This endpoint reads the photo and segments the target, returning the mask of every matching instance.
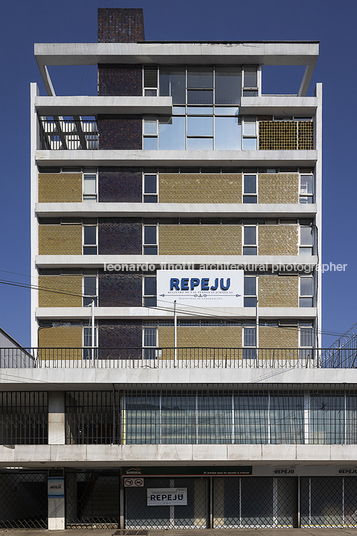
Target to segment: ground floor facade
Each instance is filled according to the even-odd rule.
[[[202,529],[332,527],[357,527],[357,469],[351,466],[235,466],[122,467],[109,469],[58,468],[54,469],[9,469],[0,471],[0,529],[36,528],[65,529]]]

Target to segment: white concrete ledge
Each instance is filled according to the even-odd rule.
[[[16,445],[13,449],[0,445],[0,466],[5,467],[14,466],[33,467],[39,464],[43,467],[55,466],[66,467],[105,467],[117,462],[124,466],[136,464],[141,465],[199,465],[211,464],[218,465],[246,465],[273,464],[316,465],[329,463],[342,465],[355,464],[356,445],[230,445],[209,445]]]
[[[87,115],[91,116],[101,114],[155,114],[172,115],[172,97],[112,96],[65,96],[57,97],[39,96],[35,98],[35,107],[40,115],[60,115],[64,116],[71,115]]]
[[[276,362],[276,367],[268,368],[262,359],[259,368],[254,368],[256,363],[250,363],[251,368],[234,368],[234,364],[219,362],[215,368],[206,368],[202,365],[196,367],[193,360],[186,363],[193,368],[174,367],[173,361],[147,360],[135,360],[136,368],[125,368],[127,362],[123,360],[99,360],[94,368],[90,360],[47,362],[47,369],[44,362],[40,363],[41,368],[23,369],[0,369],[0,391],[29,391],[98,390],[112,390],[114,384],[117,389],[153,388],[178,388],[183,389],[215,387],[222,389],[253,389],[254,384],[278,387],[295,386],[308,390],[316,386],[327,389],[334,386],[345,389],[354,389],[357,382],[357,369],[331,369],[311,368],[316,365],[314,361],[305,362],[309,368],[297,368],[292,359],[291,368],[287,368],[289,363]],[[242,365],[249,366],[248,362]]]
[[[166,216],[175,217],[204,217],[208,215],[218,217],[261,217],[265,216],[270,217],[305,217],[309,216],[313,217],[317,212],[317,204],[244,204],[220,203],[218,204],[208,203],[116,203],[118,202],[108,203],[84,202],[82,203],[38,203],[34,206],[38,217],[68,216],[97,217],[106,215],[148,217],[162,217]]]
[[[297,114],[301,116],[303,114],[314,115],[319,102],[317,97],[307,97],[268,95],[263,95],[260,97],[241,97],[240,112],[242,114],[248,114],[273,115],[278,114],[282,116],[286,115],[288,116]]]
[[[277,267],[277,274],[279,271],[279,266],[296,265],[301,265],[313,268],[318,263],[318,256],[272,256],[214,255],[36,255],[35,260],[37,267],[55,268],[68,267],[79,268],[83,267],[98,268],[103,268],[104,264],[123,265],[130,265],[134,264],[147,266],[150,265],[163,268],[174,265],[192,264],[200,266],[201,264],[210,265],[220,265],[225,269],[229,269],[232,264],[241,269],[245,268],[250,271],[256,266],[264,265],[269,268],[273,265]]]
[[[233,150],[199,151],[177,150],[70,150],[37,150],[34,155],[39,166],[62,166],[66,165],[81,166],[88,166],[88,161],[93,166],[170,166],[216,166],[221,167],[225,165],[232,166],[251,166],[254,161],[254,167],[267,167],[302,166],[312,165],[318,160],[318,150],[295,150],[263,151],[257,150],[253,151]]]
[[[146,319],[173,318],[173,306],[165,302],[162,306],[172,310],[163,310],[159,308],[151,307],[95,307],[95,316],[96,320],[103,319]],[[317,312],[316,308],[290,307],[259,307],[259,318],[288,319],[315,319]],[[37,319],[50,319],[55,320],[68,319],[91,319],[91,309],[88,307],[53,307],[51,308],[36,308],[36,315]],[[252,307],[227,307],[225,308],[214,308],[213,314],[216,318],[241,319],[256,319],[256,308]],[[177,310],[177,314],[178,318],[202,318],[207,319],[207,312],[211,309],[189,306],[178,303]],[[181,306],[185,312],[179,310]]]

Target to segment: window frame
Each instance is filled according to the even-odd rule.
[[[306,255],[313,256],[314,253],[315,237],[314,225],[310,225],[300,224],[299,222],[299,255]],[[312,243],[311,245],[304,244],[300,243],[302,242],[302,234],[301,230],[307,228],[311,229]]]
[[[146,307],[156,307],[157,305],[157,276],[155,275],[144,275],[142,279],[142,286],[143,306]],[[154,279],[156,283],[156,293],[154,294],[150,294],[145,292],[145,281],[148,279]],[[153,301],[151,302],[153,303],[148,303],[149,300]]]
[[[314,359],[314,348],[315,330],[312,322],[309,326],[306,322],[306,324],[299,324],[299,359]],[[302,345],[302,334],[310,329],[311,335],[311,345]]]
[[[258,202],[258,173],[244,173],[243,171],[242,178],[242,200],[243,204],[257,204]],[[253,193],[245,192],[245,177],[247,176],[255,176],[255,193]],[[251,198],[256,200],[254,201],[245,201],[244,197],[245,198]]]
[[[142,227],[142,254],[145,255],[158,255],[159,253],[159,242],[158,231],[159,227],[158,224],[143,224]],[[156,243],[154,244],[149,244],[145,242],[145,229],[149,227],[154,227],[156,230]],[[146,253],[146,251],[149,247],[154,248],[156,248],[156,253]]]
[[[153,326],[143,326],[142,333],[142,355],[143,359],[157,359],[158,355],[158,328]],[[145,345],[145,331],[150,329],[151,330],[155,330],[155,345]]]
[[[314,307],[314,276],[312,275],[301,275],[299,278],[299,307]],[[305,279],[311,279],[312,283],[312,293],[310,294],[302,294],[301,287],[302,281]],[[302,305],[302,300],[305,300],[303,299],[307,299],[311,300],[311,305]]]
[[[251,359],[257,360],[257,326],[252,324],[253,325],[243,325],[242,330],[242,358],[246,360]],[[249,330],[247,329],[253,330],[255,333],[255,343],[253,344],[246,344],[245,338],[246,334],[246,330]]]
[[[91,201],[96,202],[98,201],[98,175],[97,171],[83,171],[82,174],[82,200],[83,202],[87,202]],[[95,193],[93,194],[89,194],[85,192],[85,177],[90,175],[95,176]]]
[[[97,255],[98,253],[98,225],[96,224],[82,224],[82,254],[85,255]],[[93,227],[96,229],[95,238],[96,236],[96,241],[95,245],[91,244],[86,244],[85,241],[85,228],[89,228],[87,227]],[[90,252],[85,253],[85,248],[93,250],[93,253],[88,253]]]
[[[301,173],[300,171],[299,176],[299,204],[313,204],[315,199],[314,198],[314,174],[312,173]],[[303,192],[302,190],[302,186],[301,182],[303,177],[311,177],[312,179],[312,193]]]
[[[150,65],[146,64],[142,64],[142,86],[143,96],[152,97],[158,96],[159,94],[159,66],[154,67]],[[149,86],[145,85],[145,68],[149,69],[153,71],[156,69],[156,86]],[[156,93],[151,95],[147,93],[149,92],[152,91]]]
[[[142,202],[145,203],[158,203],[159,201],[159,174],[157,173],[147,173],[143,172],[142,177]],[[145,190],[145,180],[146,176],[155,176],[156,178],[156,192],[154,193],[146,193]],[[149,197],[156,198],[156,200],[148,200]]]
[[[98,290],[98,275],[92,274],[83,274],[82,277],[82,301],[83,307],[88,307],[90,306],[92,301],[94,300],[94,306],[97,307],[98,305],[98,299],[99,295]],[[95,278],[96,292],[94,295],[88,294],[85,293],[85,278],[89,278],[90,277]],[[88,303],[84,303],[86,298],[87,299],[91,301]]]
[[[92,338],[92,328],[91,324],[84,324],[82,327],[82,341],[83,355],[83,359],[98,359],[98,337],[99,333],[98,330],[98,326],[95,322],[94,329],[94,339],[95,337],[94,345],[85,344],[86,340],[86,336],[90,338],[90,343]],[[86,335],[86,330],[88,330],[88,335]]]
[[[256,224],[246,224],[248,225],[243,224],[242,227],[242,231],[243,235],[242,240],[242,255],[246,256],[247,255],[251,255],[255,256],[258,255],[258,225]],[[256,232],[255,233],[255,245],[253,244],[245,244],[245,229],[247,228],[255,228]],[[247,252],[247,249],[254,251],[252,252]]]
[[[244,303],[244,307],[252,307],[256,308],[257,307],[258,299],[258,276],[254,275],[245,275],[244,273],[244,298],[243,296]],[[245,281],[249,279],[254,279],[255,283],[255,293],[253,294],[246,294],[245,287]],[[248,304],[248,300],[253,300],[251,299],[255,300],[255,301],[254,305]]]
[[[242,142],[241,144],[242,150],[258,150],[258,125],[257,116],[242,116],[241,118],[241,122]],[[246,134],[245,131],[245,125],[246,123],[255,124],[255,133],[253,134]],[[244,145],[244,141],[246,140],[255,140],[255,148],[245,148]]]

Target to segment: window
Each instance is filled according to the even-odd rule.
[[[300,175],[300,196],[299,200],[300,204],[312,204],[313,202],[313,175],[309,174],[311,175]]]
[[[97,201],[97,177],[96,173],[84,173],[83,176],[83,201]]]
[[[251,174],[247,175],[243,175],[243,203],[257,203],[257,176],[254,174]]]
[[[257,227],[255,226],[244,226],[243,229],[243,255],[257,255]]]
[[[247,116],[242,119],[243,128],[243,132],[242,149],[245,150],[257,150],[257,133],[256,118]]]
[[[83,326],[83,359],[96,359],[98,355],[97,352],[97,326],[94,327],[94,341],[92,344],[92,325]]]
[[[243,69],[243,96],[258,96],[258,79],[257,66],[245,66]]]
[[[83,255],[97,255],[97,225],[83,225]]]
[[[312,275],[310,276],[300,276],[300,288],[299,307],[313,307],[314,285],[314,279]]]
[[[156,174],[144,174],[143,187],[143,193],[144,191],[143,197],[144,203],[158,203],[158,179]]]
[[[147,307],[155,307],[157,304],[157,281],[155,276],[144,276],[144,306]]]
[[[256,326],[244,326],[243,329],[243,359],[256,359]]]
[[[145,225],[143,229],[143,251],[144,255],[157,255],[158,251],[157,240],[157,226],[151,225]]]
[[[143,337],[144,355],[144,359],[155,359],[157,355],[157,349],[156,351],[157,343],[157,337],[158,335],[157,328],[143,328]]]
[[[158,149],[158,137],[157,118],[148,118],[143,120],[143,126],[144,137],[143,142],[143,150],[154,150]]]
[[[299,332],[300,345],[299,352],[299,357],[304,359],[313,358],[314,334],[314,330],[311,323],[305,323],[307,324],[300,323]]]
[[[157,96],[158,77],[157,68],[157,67],[148,66],[144,66],[144,96]]]
[[[83,298],[83,307],[91,305],[94,300],[94,306],[97,306],[97,279],[96,275],[84,275],[83,278],[83,286],[82,290]]]
[[[311,226],[305,226],[301,225],[300,228],[300,240],[299,255],[313,255],[313,244],[314,240],[313,231],[313,227]]]
[[[255,276],[245,276],[244,279],[244,307],[256,307],[257,303],[257,277]]]

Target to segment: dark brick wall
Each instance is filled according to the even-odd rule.
[[[99,275],[99,307],[127,307],[142,306],[142,273],[132,273],[107,273]]]
[[[133,43],[145,40],[143,10],[142,8],[98,8],[98,43]]]
[[[114,115],[110,116],[104,115],[99,115],[98,118],[99,144],[99,149],[130,150],[142,150],[142,119],[138,116],[122,116]]]
[[[99,255],[142,255],[142,226],[141,219],[137,218],[99,218],[98,223],[98,229]]]
[[[129,65],[107,64],[98,64],[98,76],[99,96],[142,96],[142,69],[141,65]]]
[[[99,168],[99,175],[98,183],[99,189],[99,202],[142,202],[142,172],[136,168]]]
[[[140,320],[136,321],[116,320],[102,320],[98,322],[98,338],[99,346],[98,355],[100,359],[119,358],[127,359],[132,358],[141,358],[142,354],[140,349],[142,345],[142,323]],[[129,348],[131,349],[126,351],[120,350],[116,350],[116,348]]]

